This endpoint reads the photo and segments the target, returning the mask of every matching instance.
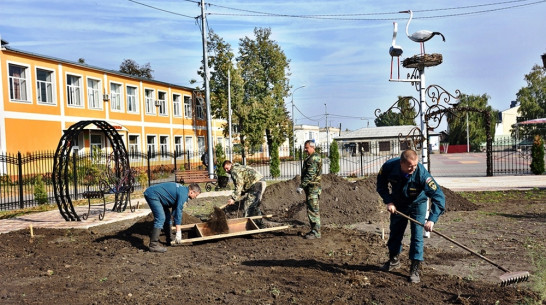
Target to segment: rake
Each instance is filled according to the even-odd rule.
[[[530,275],[528,271],[524,271],[512,272],[489,259],[482,255],[472,250],[458,242],[438,232],[433,230],[433,232],[464,249],[493,265],[505,272],[499,277],[501,282],[500,285],[503,287],[509,285],[518,283],[528,281]],[[424,227],[424,225],[416,220],[396,210],[395,213],[419,225]]]

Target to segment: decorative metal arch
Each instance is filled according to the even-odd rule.
[[[118,183],[114,192],[115,196],[114,211],[124,211],[126,208],[132,187],[133,179],[121,179],[131,172],[127,151],[120,136],[115,128],[105,121],[97,120],[87,120],[78,122],[65,131],[59,142],[55,153],[52,176],[52,181],[54,190],[54,194],[57,205],[62,216],[67,221],[81,221],[80,217],[76,212],[72,203],[69,187],[70,183],[69,170],[70,166],[71,154],[74,141],[82,130],[88,125],[93,124],[99,128],[104,134],[108,140],[113,151],[112,166],[113,173]]]

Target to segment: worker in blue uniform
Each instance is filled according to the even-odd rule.
[[[144,197],[153,213],[154,219],[153,228],[150,237],[149,251],[154,252],[166,252],[166,248],[162,247],[159,242],[159,237],[162,227],[166,236],[167,244],[171,244],[172,239],[171,230],[172,226],[171,221],[171,215],[176,229],[175,242],[180,244],[182,237],[181,233],[182,215],[183,207],[188,199],[195,199],[201,192],[199,185],[194,183],[186,186],[173,182],[167,182],[154,185],[146,189],[144,193]]]
[[[418,160],[417,153],[413,150],[409,149],[402,152],[400,157],[388,160],[382,166],[377,178],[377,190],[390,213],[390,234],[387,244],[389,252],[389,260],[384,266],[384,270],[391,271],[400,267],[399,255],[402,250],[402,241],[408,220],[394,212],[399,211],[423,223],[426,231],[431,232],[439,217],[445,209],[445,197],[441,189],[431,175]],[[411,234],[409,256],[411,263],[409,282],[420,283],[420,265],[423,260],[423,226],[410,222]],[[428,206],[428,198],[431,199],[430,215],[425,219]]]

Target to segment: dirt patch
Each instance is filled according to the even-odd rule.
[[[536,277],[527,283],[503,288],[498,286],[498,276],[503,272],[437,236],[425,240],[425,261],[421,284],[407,283],[409,264],[407,257],[408,240],[403,241],[402,268],[393,272],[382,272],[379,267],[384,263],[387,253],[385,242],[378,233],[366,226],[359,230],[351,229],[357,223],[377,223],[383,216],[383,206],[376,195],[374,178],[350,182],[328,174],[323,179],[323,192],[321,196],[321,214],[325,224],[321,240],[304,240],[299,234],[307,225],[303,196],[296,193],[299,178],[270,185],[266,190],[263,203],[264,213],[276,214],[275,222],[295,225],[290,229],[205,242],[190,246],[170,247],[165,254],[147,252],[148,235],[152,227],[152,217],[106,225],[90,230],[35,229],[34,238],[25,230],[0,235],[0,283],[0,300],[2,304],[51,304],[69,301],[76,304],[170,304],[177,303],[202,304],[424,304],[531,304],[540,297],[529,288],[536,286]],[[517,201],[478,204],[476,210],[451,210],[441,217],[435,228],[513,271],[525,270],[537,273],[530,250],[545,247],[546,203],[522,198]],[[187,203],[193,205],[210,204],[210,198],[199,198]],[[238,213],[236,205],[228,208],[228,219]],[[448,199],[448,205],[463,198],[454,192],[455,200]],[[227,197],[217,197],[217,205],[225,204]]]
[[[226,215],[224,211],[218,207],[214,207],[214,211],[211,215],[211,219],[207,221],[207,225],[210,230],[211,235],[214,235],[226,233],[229,231]]]

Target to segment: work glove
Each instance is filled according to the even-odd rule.
[[[303,192],[303,188],[299,187],[296,189],[296,191],[298,194],[302,194]]]
[[[182,236],[181,231],[177,231],[176,234],[174,242],[176,244],[181,244],[182,242]]]

